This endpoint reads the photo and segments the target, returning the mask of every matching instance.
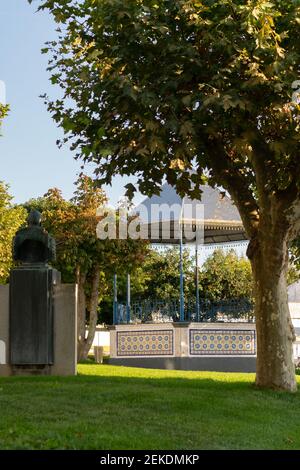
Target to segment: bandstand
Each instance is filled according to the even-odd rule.
[[[171,307],[163,302],[153,300],[138,306],[130,300],[130,274],[127,275],[127,288],[126,305],[118,302],[117,293],[117,275],[114,276],[114,295],[113,314],[114,324],[110,329],[111,342],[109,363],[144,367],[195,370],[238,371],[255,372],[256,352],[256,337],[255,324],[249,320],[249,313],[253,306],[248,303],[235,301],[212,304],[199,298],[198,278],[199,266],[199,252],[203,252],[206,246],[225,247],[227,243],[243,247],[247,246],[247,239],[243,225],[238,212],[231,200],[225,193],[207,186],[202,187],[202,201],[191,200],[187,198],[181,199],[170,185],[165,183],[159,196],[148,198],[135,209],[140,219],[140,229],[154,246],[167,246],[178,245],[180,253],[179,271],[180,297]],[[195,297],[192,302],[184,297],[183,251],[185,247],[195,252]],[[239,315],[234,315],[237,310]]]

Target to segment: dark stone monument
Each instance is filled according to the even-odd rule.
[[[28,369],[30,373],[45,373],[54,362],[53,349],[54,334],[53,329],[53,287],[60,282],[60,273],[49,266],[48,262],[55,260],[56,250],[55,240],[41,227],[41,214],[37,211],[32,211],[28,218],[28,227],[18,231],[14,239],[13,252],[14,261],[19,262],[19,266],[12,270],[10,278],[10,359],[15,372],[21,369]]]

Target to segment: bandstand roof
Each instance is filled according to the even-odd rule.
[[[136,207],[135,212],[139,215],[141,222],[141,229],[145,230],[151,243],[166,244],[178,244],[180,240],[180,221],[184,228],[183,232],[183,243],[195,243],[195,233],[199,233],[198,242],[208,244],[234,242],[247,240],[247,238],[240,216],[236,207],[224,191],[205,186],[200,187],[203,191],[201,201],[195,200],[191,200],[186,197],[182,200],[173,187],[166,183],[162,187],[161,193],[145,199],[141,204]],[[194,241],[192,241],[192,232],[194,235]]]

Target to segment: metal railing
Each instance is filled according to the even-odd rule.
[[[238,299],[231,299],[219,301],[200,300],[198,309],[194,299],[190,300],[186,299],[184,306],[184,321],[201,322],[212,322],[245,321],[249,322],[253,321],[254,313],[254,305],[249,299],[242,298]],[[133,301],[130,306],[130,314],[128,317],[128,307],[124,303],[116,303],[116,323],[120,324],[137,322],[144,323],[148,322],[155,323],[176,322],[180,321],[180,300],[175,300],[144,299],[146,300]]]

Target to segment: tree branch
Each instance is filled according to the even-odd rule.
[[[226,154],[223,144],[214,139],[208,139],[206,143],[206,147],[213,172],[216,174],[218,181],[231,195],[239,211],[244,227],[250,240],[256,236],[259,219],[259,208],[245,178],[232,163],[230,159]]]

